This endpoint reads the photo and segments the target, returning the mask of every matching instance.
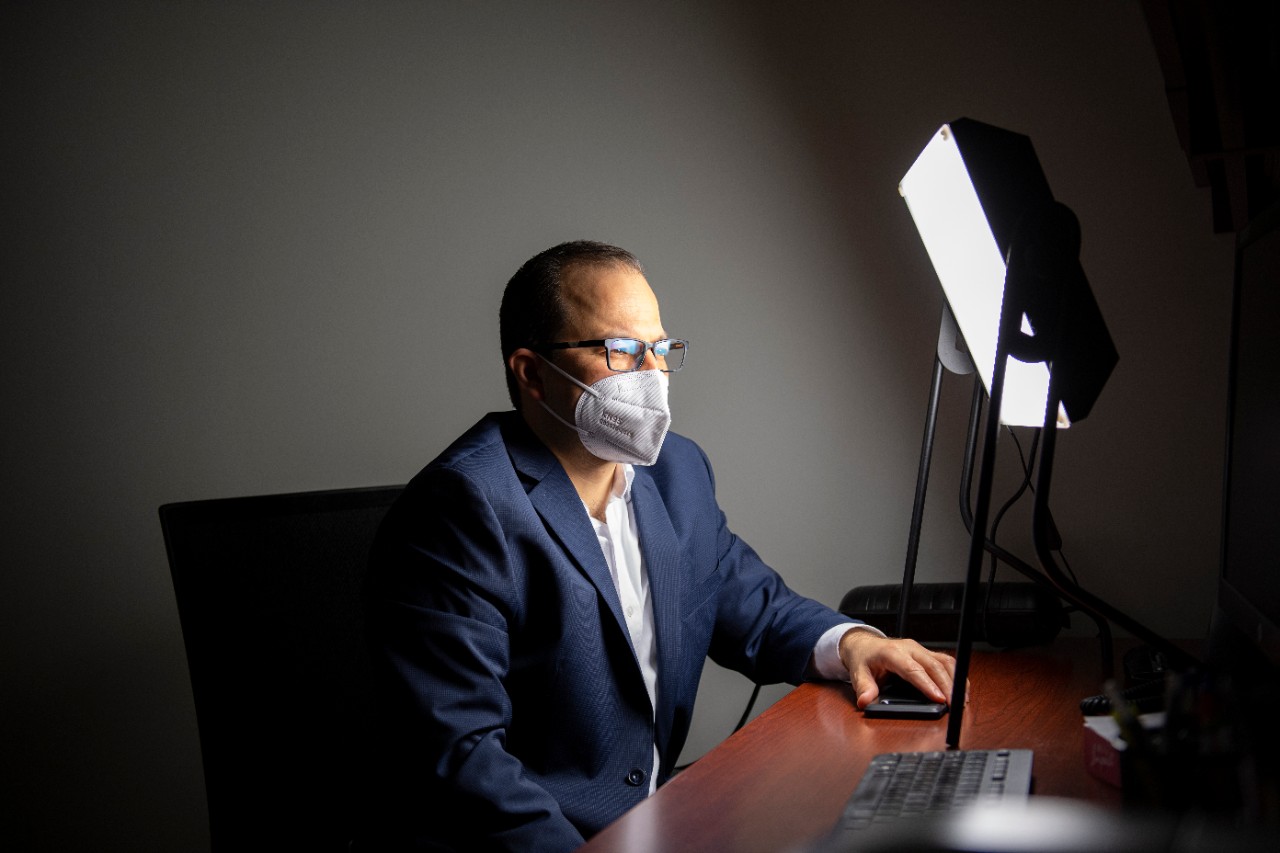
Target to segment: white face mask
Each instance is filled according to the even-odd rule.
[[[575,408],[575,424],[569,424],[540,399],[539,404],[561,423],[577,432],[585,448],[598,458],[614,462],[646,466],[656,462],[671,421],[668,399],[668,375],[660,370],[643,370],[610,374],[589,387],[543,357],[542,362],[584,390]]]

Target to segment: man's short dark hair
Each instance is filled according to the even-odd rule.
[[[625,267],[643,274],[643,268],[635,256],[621,248],[593,241],[571,241],[545,250],[524,263],[506,285],[499,312],[501,349],[509,395],[514,406],[519,409],[520,404],[518,383],[506,362],[511,353],[522,347],[532,348],[557,341],[566,322],[566,313],[560,287],[570,271],[582,266]]]

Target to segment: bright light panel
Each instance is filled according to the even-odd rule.
[[[991,391],[1000,313],[1004,292],[1005,264],[959,150],[948,125],[942,125],[898,186],[940,280],[949,305],[989,395]],[[1000,422],[1015,426],[1043,426],[1050,371],[1044,363],[1025,363],[1010,358],[1007,365]],[[1070,426],[1063,407],[1059,406],[1058,427]],[[1022,319],[1022,331],[1032,332],[1025,314]]]

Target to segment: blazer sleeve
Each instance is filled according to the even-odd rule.
[[[378,700],[376,781],[380,799],[369,822],[373,848],[562,851],[580,847],[584,837],[565,816],[555,799],[526,774],[520,761],[505,748],[513,707],[503,682],[512,662],[507,620],[512,619],[514,590],[499,517],[482,489],[465,475],[451,469],[430,469],[418,477],[388,515],[374,547],[366,593],[368,636]]]

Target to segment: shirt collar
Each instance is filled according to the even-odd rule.
[[[620,463],[615,471],[615,475],[606,504],[606,508],[621,500],[627,504],[631,502],[632,489],[635,473],[632,465]],[[584,500],[582,505],[590,517],[590,509]],[[593,524],[599,525],[603,523],[597,519],[592,517]]]
[[[616,472],[610,496],[610,501],[620,498],[629,503],[631,499],[632,487],[635,475],[634,467],[630,464],[619,464],[620,475]]]

